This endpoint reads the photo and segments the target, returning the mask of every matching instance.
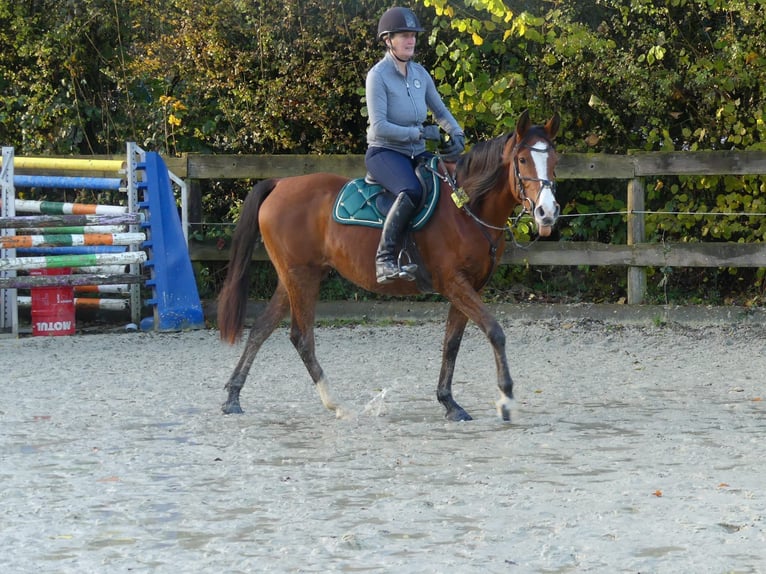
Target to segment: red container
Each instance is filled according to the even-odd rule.
[[[70,285],[60,287],[37,287],[31,289],[31,309],[32,331],[33,336],[58,336],[73,335],[75,331],[75,319],[74,288]],[[48,269],[30,270],[29,274],[34,276],[51,275],[68,275],[72,272],[70,268],[60,268],[58,269]]]

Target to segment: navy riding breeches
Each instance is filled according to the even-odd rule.
[[[366,169],[380,185],[397,196],[402,192],[406,192],[414,205],[419,205],[422,193],[422,186],[415,173],[415,168],[419,162],[419,156],[413,158],[392,150],[379,147],[371,147],[367,150],[365,158]]]

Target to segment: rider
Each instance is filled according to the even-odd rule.
[[[424,192],[414,170],[420,157],[426,154],[425,140],[439,140],[439,125],[449,134],[451,146],[449,153],[456,155],[463,151],[465,144],[464,132],[443,102],[428,71],[421,65],[412,61],[418,32],[424,31],[412,10],[401,7],[392,7],[383,14],[378,23],[378,39],[385,43],[386,52],[383,58],[369,70],[366,80],[366,99],[369,121],[367,136],[368,148],[365,158],[367,171],[377,182],[397,196],[385,220],[376,256],[376,275],[378,283],[385,283],[398,278],[413,280],[417,265],[411,264],[400,268],[396,250]],[[429,109],[438,125],[424,125]]]

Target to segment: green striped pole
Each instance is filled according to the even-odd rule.
[[[111,265],[125,265],[143,263],[148,259],[145,251],[136,251],[134,252],[95,254],[42,256],[0,259],[0,271],[17,270],[45,269],[71,267],[77,267]]]

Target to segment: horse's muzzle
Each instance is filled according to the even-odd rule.
[[[538,234],[543,237],[547,237],[551,235],[552,229],[556,222],[560,214],[560,207],[558,203],[554,201],[552,207],[550,205],[548,209],[542,204],[537,206],[534,211],[534,217],[538,227]]]

